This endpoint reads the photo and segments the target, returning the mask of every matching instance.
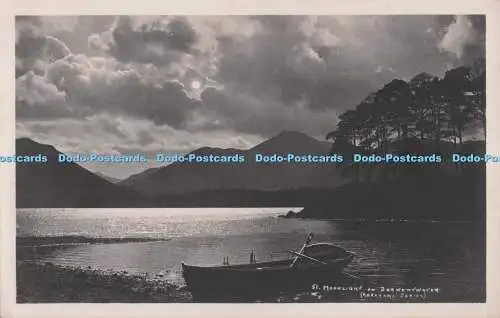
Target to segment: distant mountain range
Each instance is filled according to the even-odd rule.
[[[272,164],[256,163],[254,159],[256,154],[270,155],[275,153],[285,155],[292,153],[299,155],[316,154],[328,155],[331,146],[329,142],[320,141],[298,132],[290,131],[283,132],[267,140],[248,150],[211,148],[207,147],[196,150],[191,153],[203,155],[230,155],[240,154],[246,156],[246,163],[212,164],[188,163],[174,163],[165,167],[148,169],[142,173],[131,176],[119,183],[148,195],[177,194],[205,191],[237,189],[246,190],[273,191],[307,188],[333,188],[349,182],[346,178],[342,177],[340,168],[333,163],[325,164]]]
[[[465,165],[460,168],[447,164],[445,169],[432,165],[414,167],[412,173],[390,178],[384,176],[387,165],[371,164],[375,176],[372,180],[359,183],[352,182],[342,176],[347,171],[345,166],[333,164],[289,165],[285,164],[273,165],[249,163],[243,164],[214,165],[174,164],[163,167],[148,169],[115,184],[75,163],[56,163],[59,152],[53,146],[41,144],[26,138],[16,139],[16,151],[18,155],[42,154],[48,156],[48,163],[16,164],[16,200],[18,208],[100,208],[167,207],[264,207],[302,206],[306,208],[298,216],[309,218],[353,217],[358,218],[380,217],[448,219],[475,219],[485,217],[485,165]],[[195,153],[231,154],[241,153],[249,157],[258,153],[328,153],[329,144],[296,132],[284,132],[248,150],[205,148],[197,149]],[[467,144],[471,152],[484,153],[484,141]]]
[[[93,173],[75,163],[57,163],[57,157],[60,152],[50,145],[44,145],[26,138],[16,139],[16,151],[17,155],[30,154],[39,154],[47,155],[49,159],[47,163],[16,164],[17,203],[18,207],[95,207],[108,206],[112,207],[143,206],[183,206],[193,202],[200,205],[239,205],[240,198],[244,201],[243,205],[254,205],[263,200],[270,205],[287,205],[283,192],[295,193],[300,189],[315,189],[334,188],[350,181],[341,176],[341,169],[334,164],[268,164],[254,163],[254,154],[329,154],[330,143],[317,140],[299,132],[285,131],[248,150],[211,148],[205,147],[192,152],[205,155],[214,154],[244,154],[247,158],[247,163],[221,164],[176,163],[163,167],[148,169],[119,182],[100,173]]]

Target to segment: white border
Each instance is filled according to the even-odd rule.
[[[488,153],[500,154],[498,138],[500,132],[496,125],[500,114],[499,78],[500,36],[500,2],[492,0],[461,1],[453,0],[421,0],[417,1],[385,0],[361,0],[339,1],[329,0],[185,0],[181,1],[141,0],[134,2],[119,0],[90,0],[70,2],[66,0],[0,0],[0,34],[3,40],[0,49],[0,68],[1,72],[0,99],[1,122],[0,127],[0,154],[13,154],[15,129],[14,116],[14,15],[87,15],[91,14],[108,15],[128,14],[132,15],[171,14],[219,15],[230,14],[401,14],[487,14],[487,87],[488,135],[487,149]],[[0,293],[1,317],[86,317],[235,317],[385,317],[500,317],[498,302],[500,298],[499,249],[500,238],[499,197],[495,192],[494,186],[500,175],[500,165],[487,166],[487,209],[487,231],[488,235],[487,254],[487,304],[481,304],[184,304],[15,304],[15,170],[13,165],[0,165],[0,188],[1,252]]]

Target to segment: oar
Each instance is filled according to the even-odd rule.
[[[313,233],[309,233],[306,239],[306,241],[303,245],[300,251],[298,252],[301,254],[309,244],[313,237]],[[290,268],[294,267],[299,257],[297,255],[292,262],[293,263],[289,266]]]
[[[337,270],[337,268],[328,263],[324,262],[312,257],[305,255],[304,254],[289,250],[288,252],[289,252],[297,256],[297,257],[301,257],[317,263],[333,268]],[[354,275],[345,272],[341,272],[354,279],[360,280],[362,279]]]

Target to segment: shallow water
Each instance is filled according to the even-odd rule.
[[[227,255],[231,264],[247,263],[252,249],[258,261],[264,261],[289,257],[286,250],[300,248],[308,232],[315,233],[315,241],[330,241],[358,255],[345,271],[369,280],[379,286],[394,287],[415,286],[425,288],[440,288],[452,299],[458,301],[481,301],[484,297],[484,246],[481,233],[476,224],[468,223],[424,222],[376,222],[307,220],[277,218],[290,208],[272,209],[133,209],[105,210],[68,209],[64,210],[17,210],[18,236],[79,235],[97,237],[132,237],[169,238],[169,241],[79,245],[56,249],[40,260],[62,265],[103,269],[124,270],[130,273],[147,273],[154,275],[161,273],[171,282],[183,285],[183,281],[180,272],[180,263],[207,265],[220,265]]]

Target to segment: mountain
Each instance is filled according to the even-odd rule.
[[[279,134],[267,140],[248,150],[226,149],[205,147],[196,150],[191,153],[202,155],[241,155],[246,157],[246,163],[203,164],[197,163],[175,163],[159,168],[149,169],[137,175],[132,176],[119,183],[149,195],[184,194],[193,192],[236,189],[266,191],[277,191],[290,189],[311,188],[331,188],[344,184],[349,181],[340,175],[340,170],[334,163],[322,164],[316,164],[282,163],[278,164],[264,163],[255,163],[256,154],[268,155],[293,153],[297,155],[317,154],[327,155],[330,149],[330,143],[317,140],[302,133],[293,131],[284,131]]]
[[[75,163],[58,163],[57,158],[60,153],[52,146],[38,143],[28,138],[21,138],[16,140],[16,155],[46,155],[49,161],[43,163],[16,163],[16,198],[17,208],[54,208],[117,207],[128,207],[136,205],[139,201],[137,193],[130,189],[118,186],[94,174]]]
[[[122,180],[117,178],[112,177],[100,172],[95,172],[93,173],[100,177],[110,182],[116,184],[114,183],[118,183]]]
[[[160,169],[162,168],[160,167],[155,167],[153,168],[149,168],[143,171],[132,175],[123,180],[119,181],[120,185],[128,185],[138,181],[154,173]]]
[[[285,154],[289,153],[302,154],[326,154],[330,151],[331,144],[330,142],[320,141],[300,132],[286,130],[273,137],[257,145],[249,150],[249,153],[255,153],[270,154],[274,153]]]

